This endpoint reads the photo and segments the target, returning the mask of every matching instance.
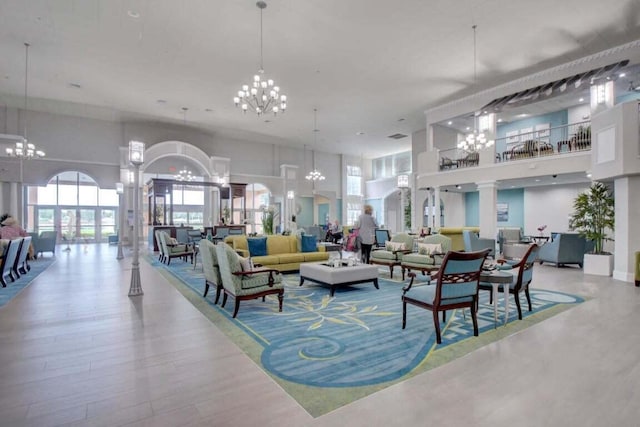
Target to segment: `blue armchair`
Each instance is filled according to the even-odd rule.
[[[55,250],[57,238],[57,231],[43,231],[37,238],[33,237],[32,241],[34,245],[34,252],[36,256],[44,252],[51,252],[55,257]]]
[[[490,249],[489,256],[495,256],[495,240],[486,238],[479,238],[477,234],[473,231],[469,230],[462,230],[465,252],[474,252],[481,251],[486,249]]]
[[[541,264],[544,262],[554,263],[558,267],[568,264],[578,264],[582,269],[584,254],[593,249],[593,242],[587,240],[583,237],[575,233],[552,233],[553,240],[542,245],[539,251],[538,258]]]

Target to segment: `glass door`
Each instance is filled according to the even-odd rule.
[[[95,242],[97,237],[96,234],[97,229],[96,224],[96,211],[95,207],[90,209],[79,209],[80,216],[79,220],[80,230],[80,236],[83,240],[83,242],[89,242],[87,241]]]
[[[60,208],[60,236],[64,242],[69,243],[75,241],[77,234],[76,209]]]
[[[116,235],[116,227],[117,209],[100,209],[100,237],[96,236],[96,241],[106,241],[110,235]]]
[[[39,233],[43,231],[55,231],[55,224],[54,220],[55,210],[54,208],[43,208],[37,207],[35,215],[36,221],[34,225],[34,230]]]

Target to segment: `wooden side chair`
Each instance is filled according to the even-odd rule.
[[[407,304],[409,304],[432,311],[437,343],[441,344],[441,333],[438,312],[442,312],[442,321],[446,322],[446,311],[459,308],[470,308],[474,331],[474,336],[478,336],[477,309],[478,288],[481,269],[489,250],[474,252],[448,252],[444,259],[436,277],[436,286],[413,286],[416,273],[409,273],[411,280],[408,286],[403,288],[402,303],[403,307],[402,330],[406,327]]]

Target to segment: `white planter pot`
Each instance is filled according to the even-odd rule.
[[[611,276],[613,271],[614,259],[613,255],[607,255],[585,254],[584,256],[583,273],[587,274],[605,276]]]

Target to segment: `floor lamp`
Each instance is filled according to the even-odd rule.
[[[139,182],[139,173],[140,167],[144,162],[144,157],[145,143],[138,141],[129,141],[129,161],[134,167],[134,202],[133,251],[133,255],[131,281],[128,296],[138,296],[143,295],[143,291],[141,285],[139,266]]]

